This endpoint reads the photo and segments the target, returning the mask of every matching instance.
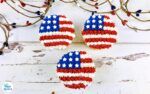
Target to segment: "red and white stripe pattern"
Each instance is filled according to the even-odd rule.
[[[83,37],[83,38],[85,42],[89,47],[97,49],[102,49],[109,48],[113,45],[112,44],[116,43],[117,39],[116,41],[117,37],[117,31],[115,27],[115,25],[108,16],[104,15],[95,15],[91,16],[87,21],[86,20],[85,27],[82,33]],[[96,27],[97,25],[97,29]]]
[[[61,15],[53,15],[45,17],[40,27],[40,33],[39,31],[40,39],[41,43],[44,44],[45,47],[49,49],[64,49],[68,47],[66,46],[69,46],[74,38],[75,36],[74,32],[75,32],[73,23],[67,18],[65,17],[67,16]]]
[[[93,79],[95,72],[95,66],[91,57],[89,57],[85,51],[74,51],[74,52],[70,52],[68,53],[64,55],[57,65],[57,73],[59,77],[59,78],[61,81],[65,86],[65,87],[73,89],[84,89],[88,86],[90,85],[93,80]],[[79,58],[79,61],[76,61],[77,58]],[[76,53],[80,53],[78,54],[76,56]],[[72,60],[72,61],[69,60],[73,59]],[[70,54],[70,53],[71,53],[71,57]],[[66,58],[67,57],[69,58]]]

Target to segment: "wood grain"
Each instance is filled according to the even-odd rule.
[[[12,82],[15,88],[12,93],[15,94],[34,94],[32,93],[41,94],[50,94],[54,91],[57,94],[62,94],[61,92],[64,91],[63,94],[106,94],[124,94],[128,93],[133,94],[142,94],[139,92],[144,92],[144,94],[149,94],[150,79],[149,72],[150,71],[149,66],[150,57],[146,57],[144,58],[138,59],[135,61],[130,61],[121,59],[115,60],[117,61],[112,61],[112,64],[103,64],[105,65],[99,67],[100,63],[96,62],[96,75],[94,79],[94,81],[90,87],[84,91],[75,91],[65,88],[60,82],[56,74],[56,64],[64,53],[74,50],[84,50],[88,52],[93,58],[95,60],[101,57],[106,56],[115,56],[113,57],[121,56],[125,56],[131,54],[142,52],[146,53],[150,53],[150,44],[118,44],[114,45],[111,49],[98,51],[93,49],[88,48],[87,46],[82,43],[75,43],[70,46],[67,50],[56,50],[51,51],[44,49],[44,47],[39,43],[22,43],[23,47],[24,47],[23,52],[19,53],[14,50],[10,53],[5,54],[4,56],[0,56],[0,73],[1,75],[0,80],[0,84],[1,86],[4,81],[8,81]]]

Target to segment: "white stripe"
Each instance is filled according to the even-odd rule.
[[[104,26],[104,28],[103,26],[104,30],[117,31],[116,27]]]
[[[62,81],[60,82],[66,85],[78,84],[82,83],[86,86],[90,84],[92,82],[84,81]]]
[[[104,21],[105,22],[113,23],[111,19],[109,19],[105,18]]]
[[[94,63],[81,63],[81,66],[82,68],[87,67],[93,67],[91,68],[95,67],[95,64]]]
[[[60,24],[59,27],[61,28],[65,28],[65,27],[69,28],[73,28],[74,30],[74,25],[70,24]]]
[[[65,77],[63,76],[68,77],[75,77],[80,76],[89,77],[93,78],[94,77],[94,73],[67,73],[57,72],[57,75],[60,77]]]
[[[106,45],[104,44],[108,45],[111,45],[115,43],[105,42],[88,42],[86,43],[88,46],[93,45]]]
[[[68,39],[51,39],[49,40],[43,40],[40,42],[45,43],[58,42],[64,42],[64,41],[69,43],[69,45],[72,41]]]
[[[70,21],[70,19],[61,17],[60,16],[59,21]]]
[[[103,35],[99,34],[95,35],[94,34],[92,35],[83,35],[84,40],[85,39],[88,38],[86,39],[93,38],[115,38],[116,40],[116,35],[111,35],[107,34]]]
[[[57,31],[55,32],[51,32],[39,33],[40,37],[41,36],[49,35],[47,36],[56,35],[66,35],[70,36],[74,38],[75,36],[75,34],[70,32],[65,31],[67,32],[61,32]]]
[[[104,26],[104,30],[109,30],[114,31],[112,30],[117,31],[119,31],[115,28],[117,27]],[[113,23],[111,19],[104,19],[104,23],[105,22]],[[115,24],[115,23],[114,22],[114,24]]]
[[[84,58],[88,58],[90,57],[86,54],[80,54],[80,57],[84,59]]]
[[[48,50],[59,49],[66,49],[68,47],[64,45],[59,45],[57,46],[50,46],[46,47],[46,46],[44,47]]]
[[[94,67],[96,65],[92,65],[95,63],[90,63],[82,62],[81,65],[83,67]],[[90,58],[87,54],[80,54],[80,57],[83,59]]]

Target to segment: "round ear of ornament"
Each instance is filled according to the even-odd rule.
[[[74,26],[71,20],[70,20],[63,15],[48,15],[50,16],[46,16],[43,20],[42,24],[41,24],[39,32],[40,38],[41,39],[39,39],[44,46],[49,49],[64,49],[68,47],[71,43],[73,40],[75,36],[74,32],[75,32]]]
[[[85,51],[72,51],[68,53],[63,55],[59,62],[58,61],[57,68],[57,74],[59,78],[64,85],[65,87],[73,89],[84,89],[92,83],[94,77],[95,71],[95,66],[93,61],[91,57],[89,57]]]
[[[112,44],[116,43],[116,41],[117,31],[115,27],[115,23],[111,21],[110,17],[105,15],[93,15],[87,20],[86,21],[84,26],[84,30],[82,31],[82,35],[85,42],[90,48],[101,49],[99,50],[109,48],[113,45]]]

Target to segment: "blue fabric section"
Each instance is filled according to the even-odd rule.
[[[84,31],[91,30],[105,30],[103,29],[104,27],[104,16],[102,15],[94,15],[90,16],[90,17],[85,23],[84,27]]]
[[[59,62],[58,61],[57,68],[62,69],[76,69],[81,68],[80,55],[79,51],[74,51],[70,52],[64,55],[60,61]],[[78,58],[78,59],[77,60],[77,58]]]
[[[51,16],[46,16],[43,20],[42,24],[41,24],[39,32],[41,33],[50,32],[54,32],[59,31],[59,27],[60,29],[59,24],[59,16],[55,15],[49,15]]]

